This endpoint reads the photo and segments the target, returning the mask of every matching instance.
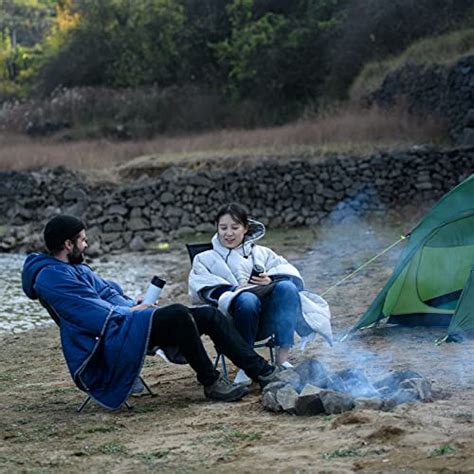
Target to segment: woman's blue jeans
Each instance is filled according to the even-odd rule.
[[[246,341],[252,346],[256,340],[260,340],[275,334],[275,344],[280,347],[292,347],[294,342],[294,334],[298,318],[301,314],[301,303],[298,290],[294,283],[288,280],[276,281],[271,293],[262,299],[250,292],[242,291],[233,301],[231,311],[235,327]]]

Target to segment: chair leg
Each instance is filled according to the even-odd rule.
[[[221,362],[223,374],[227,379],[228,375],[226,364],[225,357],[222,353],[221,356]]]
[[[150,388],[141,375],[139,377],[142,383],[147,391],[151,397],[155,397],[156,395]]]
[[[132,407],[128,402],[129,401],[125,401],[124,404],[127,408],[129,410],[133,409],[133,405]]]
[[[213,366],[216,370],[219,364],[219,360],[221,362],[223,375],[227,378],[228,373],[227,370],[226,365],[225,358],[224,354],[218,353],[217,354],[215,358]]]
[[[91,398],[90,396],[87,396],[85,399],[77,409],[76,408],[77,413],[80,413],[84,408],[87,404]]]
[[[270,346],[269,348],[271,364],[274,365],[275,365],[275,358],[274,351],[274,347]]]

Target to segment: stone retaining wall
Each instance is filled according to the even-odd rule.
[[[386,76],[381,87],[365,99],[370,104],[374,102],[383,107],[391,106],[401,100],[408,106],[409,110],[419,115],[426,113],[435,113],[445,120],[451,137],[455,143],[462,145],[474,145],[474,56],[466,56],[452,66],[407,64]]]
[[[389,208],[411,203],[416,204],[437,199],[474,171],[474,147],[446,149],[418,147],[411,150],[360,157],[332,156],[320,161],[296,158],[286,161],[268,159],[260,163],[233,170],[195,171],[171,167],[158,177],[142,177],[128,184],[116,185],[90,185],[83,175],[60,168],[50,169],[27,173],[19,172],[0,172],[0,221],[6,230],[0,241],[0,250],[28,249],[41,248],[40,231],[49,217],[59,212],[71,213],[86,220],[96,251],[108,251],[128,248],[139,250],[175,235],[195,231],[210,231],[214,229],[213,218],[220,206],[229,201],[237,201],[246,205],[254,217],[273,227],[312,225],[329,216],[337,220],[353,214],[359,215],[371,211],[383,212]]]

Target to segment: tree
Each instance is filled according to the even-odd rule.
[[[268,103],[303,102],[316,96],[320,85],[324,79],[325,67],[325,49],[322,42],[325,32],[336,25],[335,14],[345,0],[271,0],[255,2],[251,0],[236,0],[228,8],[232,31],[229,38],[215,45],[216,53],[222,67],[227,70],[228,90],[234,98],[254,97]]]
[[[0,100],[25,95],[27,83],[32,76],[34,64],[41,53],[41,42],[45,33],[50,26],[54,12],[53,2],[48,0],[0,0]]]
[[[63,35],[58,29],[50,38],[50,46],[41,69],[40,77],[43,91],[47,92],[60,84],[68,87],[82,85],[104,85],[116,87],[134,87],[145,84],[157,83],[161,85],[168,85],[177,81],[184,21],[183,7],[173,0],[84,0],[66,6],[69,16],[78,15],[79,21]]]

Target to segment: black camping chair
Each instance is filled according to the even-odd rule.
[[[60,327],[60,321],[61,321],[60,317],[56,311],[42,299],[39,299],[40,304],[45,308],[58,327]],[[152,397],[157,396],[150,388],[141,375],[137,376],[150,396]],[[77,413],[80,413],[85,407],[91,399],[91,395],[86,395],[85,399],[81,403],[76,409]],[[129,410],[133,408],[126,400],[124,404]],[[155,354],[148,353],[146,355],[153,355]]]
[[[213,249],[212,243],[200,243],[186,244],[187,251],[192,265],[195,256],[202,252]],[[253,347],[256,349],[261,348],[268,348],[270,357],[271,364],[274,365],[275,363],[274,349],[275,347],[275,339],[273,334],[260,341],[256,341]],[[227,377],[227,369],[224,354],[220,353],[217,350],[217,354],[214,363],[214,368],[217,368],[219,361],[221,362],[222,370],[225,377]]]

